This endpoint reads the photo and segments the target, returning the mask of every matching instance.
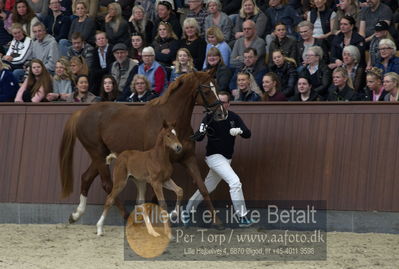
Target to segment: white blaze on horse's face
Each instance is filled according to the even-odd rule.
[[[177,135],[177,134],[175,130],[176,129],[172,129],[171,131],[176,137]]]
[[[216,119],[217,120],[225,120],[227,117],[227,112],[223,105],[221,103],[220,108],[222,116],[221,117]],[[212,91],[215,95],[217,100],[220,101],[220,99],[217,93],[215,85],[214,86],[213,82],[210,82],[210,87]]]

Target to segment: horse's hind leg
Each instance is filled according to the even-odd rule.
[[[109,210],[116,201],[117,197],[124,188],[126,185],[128,177],[126,168],[124,164],[120,163],[118,163],[114,168],[114,174],[113,172],[114,179],[114,183],[111,191],[107,197],[105,203],[103,212],[99,220],[96,225],[97,227],[97,235],[102,235],[104,234],[103,225],[104,227],[104,222]]]
[[[113,188],[113,183],[111,178],[110,171],[108,167],[105,163],[105,159],[101,159],[103,160],[97,162],[97,167],[100,175],[102,186],[102,187],[106,193],[110,194]],[[115,197],[114,203],[117,208],[118,208],[120,213],[126,221],[129,216],[129,215],[125,208],[123,204],[118,197]]]
[[[174,215],[180,216],[179,215],[180,204],[183,197],[183,189],[180,187],[170,178],[168,181],[164,182],[163,187],[174,192],[175,192],[176,196],[177,196],[175,209],[171,212],[170,217],[171,217]]]
[[[88,191],[93,181],[98,174],[98,171],[96,167],[92,161],[87,170],[82,174],[81,179],[81,187],[80,202],[75,212],[72,213],[69,218],[69,222],[72,223],[76,222],[84,213],[86,208],[86,203],[87,199]]]

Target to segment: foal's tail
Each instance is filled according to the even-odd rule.
[[[116,153],[110,153],[106,158],[106,164],[109,165],[110,165],[113,160],[117,158],[117,157]]]
[[[74,112],[65,125],[60,147],[59,158],[62,192],[62,198],[66,198],[72,193],[73,189],[73,181],[74,183],[73,174],[73,160],[74,146],[76,138],[76,128],[77,122],[80,116],[82,111],[81,110]]]

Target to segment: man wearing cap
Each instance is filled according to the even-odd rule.
[[[369,53],[370,57],[369,57],[367,65],[367,69],[369,69],[373,66],[380,61],[380,59],[379,48],[378,50],[380,40],[387,38],[393,40],[389,33],[389,25],[384,21],[379,21],[375,26],[375,33],[374,33],[370,43]]]
[[[359,34],[363,36],[366,42],[370,42],[374,34],[374,26],[380,21],[385,21],[388,25],[391,23],[393,15],[391,9],[385,4],[380,2],[382,0],[367,0],[367,7],[363,8],[361,12],[360,19]]]
[[[129,86],[133,77],[137,72],[137,63],[132,59],[128,58],[128,51],[127,46],[123,43],[117,43],[112,49],[113,54],[116,60],[112,65],[111,69],[111,73],[118,83],[119,91],[122,92],[125,86]]]
[[[145,47],[142,52],[142,56],[143,62],[138,68],[138,74],[144,75],[147,78],[151,85],[151,89],[160,95],[163,91],[165,86],[167,83],[166,73],[164,69],[161,64],[155,61],[155,50],[151,47]]]

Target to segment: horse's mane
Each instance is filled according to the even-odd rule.
[[[152,100],[147,103],[150,106],[155,106],[163,104],[165,104],[170,96],[173,94],[186,82],[194,79],[193,75],[197,81],[199,79],[199,75],[204,72],[191,72],[182,75],[177,78],[176,81],[172,82],[169,86],[165,91],[165,93],[161,96]]]

